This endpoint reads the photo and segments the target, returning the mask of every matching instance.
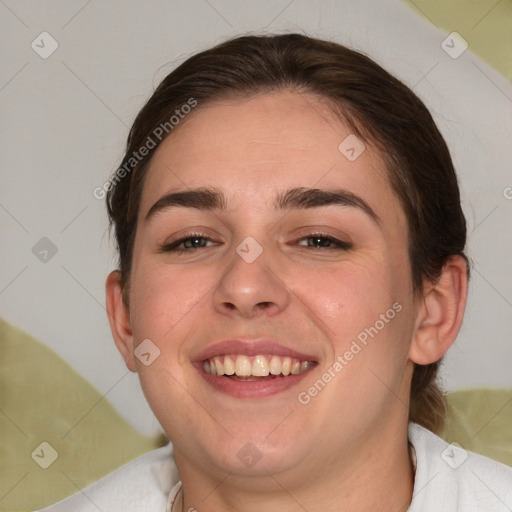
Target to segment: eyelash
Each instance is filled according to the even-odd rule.
[[[183,237],[170,243],[161,245],[160,250],[161,252],[170,253],[174,253],[178,255],[181,255],[186,252],[195,252],[196,250],[206,248],[204,247],[193,247],[185,249],[178,249],[178,246],[189,240],[202,239],[209,241],[212,241],[212,239],[200,233],[190,233]],[[323,233],[312,233],[297,240],[298,241],[306,239],[322,239],[331,242],[338,247],[310,247],[313,249],[324,249],[330,251],[346,251],[352,249],[353,245],[351,243],[342,241]]]

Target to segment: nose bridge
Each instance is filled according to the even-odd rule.
[[[281,280],[275,268],[271,265],[271,251],[267,249],[252,236],[247,236],[236,247],[224,270],[215,290],[213,298],[216,308],[225,315],[229,311],[247,317],[252,316],[262,309],[269,314],[274,314],[286,308],[289,298],[286,284]]]

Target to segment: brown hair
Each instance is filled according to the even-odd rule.
[[[183,106],[210,102],[231,97],[244,97],[272,91],[289,90],[318,95],[326,100],[362,141],[370,141],[379,149],[387,164],[391,184],[400,201],[408,220],[409,251],[414,291],[420,293],[425,280],[435,281],[440,276],[443,265],[451,254],[465,257],[466,223],[461,207],[458,183],[448,148],[425,105],[411,90],[365,55],[338,44],[297,34],[245,36],[232,39],[189,58],[162,81],[136,118],[129,134],[125,157],[108,186],[107,205],[111,228],[114,224],[124,300],[129,305],[129,281],[133,247],[143,183],[152,154],[165,137],[161,137],[163,126],[167,136],[175,126],[169,119],[186,110]],[[439,361],[425,366],[415,365],[412,381],[409,419],[435,431],[442,427],[445,411],[444,397],[436,382]],[[148,140],[161,139],[144,157],[140,157],[141,148],[150,146]],[[120,179],[120,169],[125,171]]]

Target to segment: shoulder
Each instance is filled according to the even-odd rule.
[[[96,512],[100,510],[104,512],[120,512],[128,510],[146,511],[165,510],[169,494],[174,486],[180,479],[173,459],[172,444],[163,447],[149,452],[123,466],[91,485],[71,496],[38,512],[89,512]]]
[[[409,427],[409,439],[416,451],[416,474],[412,501],[410,512],[423,512],[427,511],[448,512],[459,510],[466,512],[493,512],[510,511],[512,506],[512,468],[491,459],[466,450],[455,444],[449,444],[439,437],[421,426],[411,423]]]

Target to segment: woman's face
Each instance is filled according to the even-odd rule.
[[[386,433],[406,424],[412,363],[407,359],[415,318],[405,214],[389,184],[383,159],[373,147],[364,147],[315,95],[281,92],[240,100],[218,102],[198,107],[156,150],[144,185],[134,246],[130,293],[130,316],[134,348],[147,339],[136,352],[140,358],[127,356],[128,367],[138,370],[146,398],[174,445],[177,462],[220,474],[261,474],[332,469],[359,448],[382,442]],[[200,189],[213,190],[224,198],[217,205],[211,197],[163,198],[169,194]]]

